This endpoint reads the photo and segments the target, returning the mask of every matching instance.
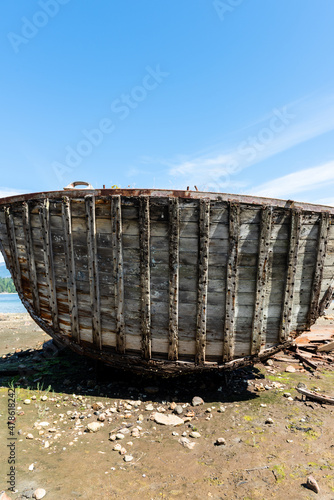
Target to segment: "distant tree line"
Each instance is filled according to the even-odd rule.
[[[9,293],[16,293],[16,291],[12,278],[0,278],[0,293],[4,292]]]

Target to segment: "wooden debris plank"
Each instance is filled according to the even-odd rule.
[[[95,196],[89,195],[85,197],[87,236],[88,268],[89,274],[90,292],[90,296],[92,316],[92,337],[94,346],[101,350],[102,348],[101,319],[100,294],[99,281],[99,276],[97,254],[96,230],[95,207]]]
[[[334,350],[334,341],[333,341],[331,342],[330,342],[317,348],[317,352],[330,352]]]
[[[230,203],[229,210],[229,250],[227,267],[226,290],[226,299],[224,333],[223,344],[223,362],[231,361],[234,355],[234,340],[235,318],[236,294],[237,290],[238,268],[239,238],[240,216],[240,205],[238,204]]]
[[[321,394],[310,391],[305,388],[302,388],[297,386],[296,389],[299,393],[308,398],[321,403],[334,404],[334,398]]]
[[[210,219],[210,200],[201,199],[200,202],[199,227],[199,250],[198,273],[197,311],[196,345],[196,350],[195,363],[198,365],[204,364],[205,360],[206,338],[207,306],[208,280],[209,243]]]
[[[123,268],[122,225],[121,195],[112,196],[111,203],[112,235],[113,264],[114,282],[114,302],[116,314],[116,351],[125,354],[126,344],[125,324],[124,313],[124,277]]]
[[[170,198],[169,201],[169,318],[168,359],[174,361],[178,359],[178,314],[179,292],[179,248],[180,226],[180,221],[179,198]]]
[[[62,205],[62,212],[64,236],[65,261],[67,273],[67,288],[69,312],[71,323],[71,327],[72,337],[76,342],[80,343],[80,333],[78,313],[78,301],[76,285],[76,275],[74,254],[73,239],[71,212],[71,202],[68,197],[64,197]]]
[[[152,350],[151,331],[151,317],[150,294],[150,200],[148,196],[141,196],[140,199],[139,218],[140,236],[140,270],[141,292],[141,335],[142,355],[143,359],[147,360],[151,359]]]
[[[318,234],[318,244],[315,268],[313,280],[313,284],[311,288],[312,291],[311,296],[310,307],[308,321],[308,325],[311,326],[315,322],[319,315],[319,303],[322,281],[323,271],[327,248],[330,224],[330,215],[324,211],[321,215]]]
[[[30,216],[30,210],[28,202],[23,202],[23,224],[25,239],[25,244],[28,267],[29,280],[31,288],[33,302],[33,306],[36,314],[40,314],[39,292],[37,276],[35,260],[35,255],[33,242],[32,237],[31,225]]]
[[[55,331],[59,331],[59,324],[57,300],[57,296],[55,274],[53,259],[53,255],[52,240],[50,222],[50,206],[49,199],[45,199],[39,207],[39,211],[40,223],[42,238],[43,251],[45,270],[48,288],[49,304],[51,311],[51,316]]]
[[[289,246],[286,278],[284,295],[281,318],[280,336],[279,341],[281,342],[287,339],[289,335],[292,321],[292,314],[296,273],[298,260],[299,240],[299,236],[301,229],[301,212],[296,210],[291,210],[291,216]]]
[[[261,215],[261,226],[259,242],[258,257],[257,280],[252,328],[251,350],[251,354],[257,354],[265,342],[265,333],[264,328],[266,297],[268,300],[268,275],[270,263],[270,243],[272,231],[272,207],[263,207]]]

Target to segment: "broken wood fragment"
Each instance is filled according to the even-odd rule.
[[[296,387],[296,389],[299,393],[308,398],[322,403],[333,404],[334,404],[334,398],[308,390],[306,388]]]

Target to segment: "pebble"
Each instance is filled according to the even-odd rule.
[[[181,437],[178,441],[180,444],[186,448],[191,449],[193,449],[197,443],[193,442],[189,442],[191,441],[189,439],[185,437]]]
[[[113,450],[118,451],[120,451],[122,448],[121,444],[117,443],[113,448]]]
[[[99,431],[103,424],[98,422],[92,422],[87,425],[87,430],[90,432],[95,432]]]
[[[320,491],[320,489],[317,482],[313,476],[312,475],[308,477],[307,476],[306,487],[309,489],[315,492],[315,493],[319,493]]]
[[[189,436],[193,438],[200,438],[201,436],[201,434],[200,433],[196,431],[191,431],[193,432],[190,432]]]
[[[179,434],[177,432],[173,431],[172,434],[174,436],[178,436]]]
[[[266,362],[266,363],[268,366],[272,366],[274,363],[275,362],[271,359],[268,359]]]
[[[31,398],[31,400],[36,400],[36,396],[34,394]]]
[[[295,373],[296,372],[296,368],[291,365],[288,365],[285,370],[285,372],[291,373]]]
[[[134,428],[131,433],[131,436],[134,437],[139,438],[140,436],[140,432],[138,428]]]
[[[193,397],[192,401],[192,405],[194,406],[198,406],[204,404],[204,400],[200,397],[196,396],[194,397]]]
[[[30,464],[28,468],[29,470],[30,471],[34,470],[34,464],[31,464],[31,466]]]
[[[23,403],[27,405],[31,404],[31,400],[29,399],[25,399]]]
[[[287,392],[286,392],[282,395],[286,398],[287,398],[291,397],[291,393]]]
[[[184,420],[183,420],[179,417],[175,415],[169,415],[163,414],[156,412],[153,416],[154,421],[162,425],[169,425],[176,426],[184,424]]]
[[[121,440],[124,439],[125,435],[122,433],[120,432],[116,434],[116,438],[117,440]]]
[[[45,401],[49,398],[45,395],[44,395],[41,397],[41,401]]]
[[[33,494],[33,498],[35,498],[37,500],[41,500],[46,495],[46,491],[42,488],[39,488],[35,490]]]
[[[226,443],[225,439],[222,437],[218,438],[217,439],[215,442],[215,445],[218,446],[225,445]]]
[[[272,418],[267,418],[265,422],[265,424],[273,424],[274,422]]]
[[[181,405],[176,405],[173,411],[174,411],[175,414],[180,415],[183,413],[183,409]]]
[[[34,439],[34,436],[30,433],[26,435],[26,439],[32,439],[30,440]]]
[[[147,406],[146,404],[145,410],[148,411],[152,411],[154,410],[154,406],[152,404],[148,404]]]
[[[220,406],[218,410],[218,412],[222,413],[225,412],[226,408],[224,406]]]
[[[11,496],[10,498],[3,490],[1,493],[0,491],[0,500],[11,500]]]
[[[127,462],[131,462],[133,460],[133,456],[131,455],[125,455],[124,457],[124,461]]]

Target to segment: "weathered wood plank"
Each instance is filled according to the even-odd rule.
[[[142,355],[143,359],[147,360],[151,359],[152,350],[151,331],[151,318],[150,295],[150,199],[146,196],[141,196],[140,199],[139,220],[140,234],[140,262],[141,298],[141,335]]]
[[[206,335],[207,309],[208,275],[209,245],[210,217],[210,200],[201,199],[200,204],[199,229],[199,250],[198,275],[197,315],[196,342],[195,344],[196,348],[195,363],[199,365],[205,363]]]
[[[260,232],[257,277],[255,301],[253,319],[251,345],[251,355],[259,353],[261,346],[265,344],[264,320],[265,308],[265,299],[268,298],[267,290],[268,282],[268,272],[270,264],[270,244],[272,229],[272,211],[271,207],[265,207],[262,209],[261,220],[261,228]]]
[[[100,294],[99,281],[99,276],[97,255],[96,234],[95,203],[95,196],[89,195],[85,197],[86,218],[87,234],[87,243],[88,265],[90,288],[90,294],[92,317],[92,333],[93,343],[97,348],[102,349],[101,320]]]
[[[291,215],[289,247],[285,287],[281,318],[281,324],[279,337],[279,341],[281,342],[287,339],[290,332],[292,320],[292,303],[294,298],[295,282],[298,260],[299,238],[302,222],[302,216],[300,211],[292,210]]]
[[[67,287],[69,311],[71,323],[71,329],[72,337],[76,342],[80,343],[80,333],[78,313],[78,303],[76,283],[76,274],[73,241],[71,214],[71,202],[68,197],[64,197],[62,207],[62,213],[64,237],[65,260],[67,275]]]
[[[179,292],[179,245],[180,227],[179,204],[178,198],[170,198],[169,201],[169,318],[168,351],[168,360],[178,360],[178,314]]]
[[[330,214],[325,212],[321,214],[320,223],[318,229],[318,245],[316,259],[315,268],[311,290],[311,294],[310,307],[308,318],[308,325],[311,326],[315,322],[319,315],[319,305],[322,280],[328,242],[330,225]]]
[[[45,199],[39,207],[40,225],[41,229],[45,272],[48,286],[49,300],[49,306],[51,310],[51,315],[54,328],[57,332],[59,329],[59,321],[58,314],[57,297],[55,273],[53,258],[52,240],[50,222],[50,206],[49,199]]]
[[[233,359],[235,318],[235,309],[238,273],[239,232],[240,222],[240,205],[231,203],[229,207],[229,251],[227,268],[227,272],[225,305],[225,319],[223,345],[223,363]]]
[[[116,348],[118,353],[125,353],[126,345],[124,310],[124,284],[123,261],[122,234],[122,222],[121,201],[121,197],[118,195],[112,197],[111,202],[112,234],[113,265],[114,281],[114,300],[116,315]]]
[[[9,207],[5,207],[4,211],[5,215],[6,228],[9,246],[10,252],[10,259],[12,270],[14,283],[17,289],[22,293],[22,283],[21,268],[19,260],[16,238],[13,216],[11,209]]]
[[[25,246],[27,259],[29,280],[32,294],[33,304],[34,310],[37,315],[41,314],[40,313],[39,295],[37,275],[36,269],[34,247],[32,237],[31,225],[30,216],[30,211],[28,202],[23,202],[23,225],[25,237]]]

